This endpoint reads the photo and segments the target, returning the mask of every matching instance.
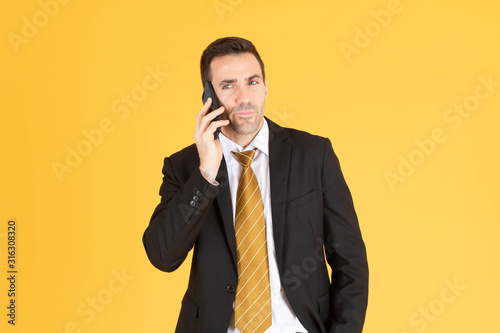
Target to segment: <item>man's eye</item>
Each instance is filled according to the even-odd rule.
[[[252,80],[252,82],[251,80],[249,84],[252,85],[258,84],[258,81],[254,80]]]
[[[231,84],[227,84],[223,86],[222,89],[228,89],[232,88],[232,85]]]

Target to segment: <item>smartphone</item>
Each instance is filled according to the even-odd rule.
[[[211,104],[209,112],[211,112],[219,108],[214,90],[212,85],[210,81],[207,81],[204,87],[204,89],[202,97],[203,105],[207,101],[209,97],[210,97],[212,101]],[[218,127],[214,133],[214,138],[216,141],[219,137],[220,132],[222,127]],[[217,121],[222,119],[220,115],[213,120],[211,121]]]

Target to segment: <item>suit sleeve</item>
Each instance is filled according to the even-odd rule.
[[[154,211],[149,224],[143,235],[143,243],[149,259],[154,266],[163,271],[172,272],[180,266],[193,246],[202,227],[203,222],[214,199],[219,191],[219,186],[210,185],[202,176],[198,168],[190,176],[185,183],[181,183],[176,175],[170,158],[165,158],[163,170],[163,182],[160,189],[161,201]]]
[[[363,328],[368,298],[368,268],[366,252],[350,192],[342,174],[339,162],[333,150],[330,140],[326,139],[325,143],[323,167],[322,173],[324,206],[324,223],[325,238],[324,242],[326,258],[332,270],[332,282],[330,288],[330,312],[329,317],[331,322],[330,333],[361,333]]]

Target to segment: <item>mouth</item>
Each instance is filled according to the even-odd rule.
[[[241,111],[235,112],[235,115],[238,116],[243,117],[247,117],[252,115],[256,112],[255,111],[249,110],[243,110],[245,111]]]

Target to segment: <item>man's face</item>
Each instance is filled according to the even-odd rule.
[[[263,80],[261,69],[259,63],[253,54],[249,53],[242,53],[217,57],[212,60],[210,67],[210,71],[215,92],[221,105],[225,107],[225,110],[221,117],[230,121],[229,125],[222,128],[222,133],[233,140],[240,135],[248,136],[256,134],[260,129],[263,123],[264,106],[267,95],[267,85],[265,80]]]

